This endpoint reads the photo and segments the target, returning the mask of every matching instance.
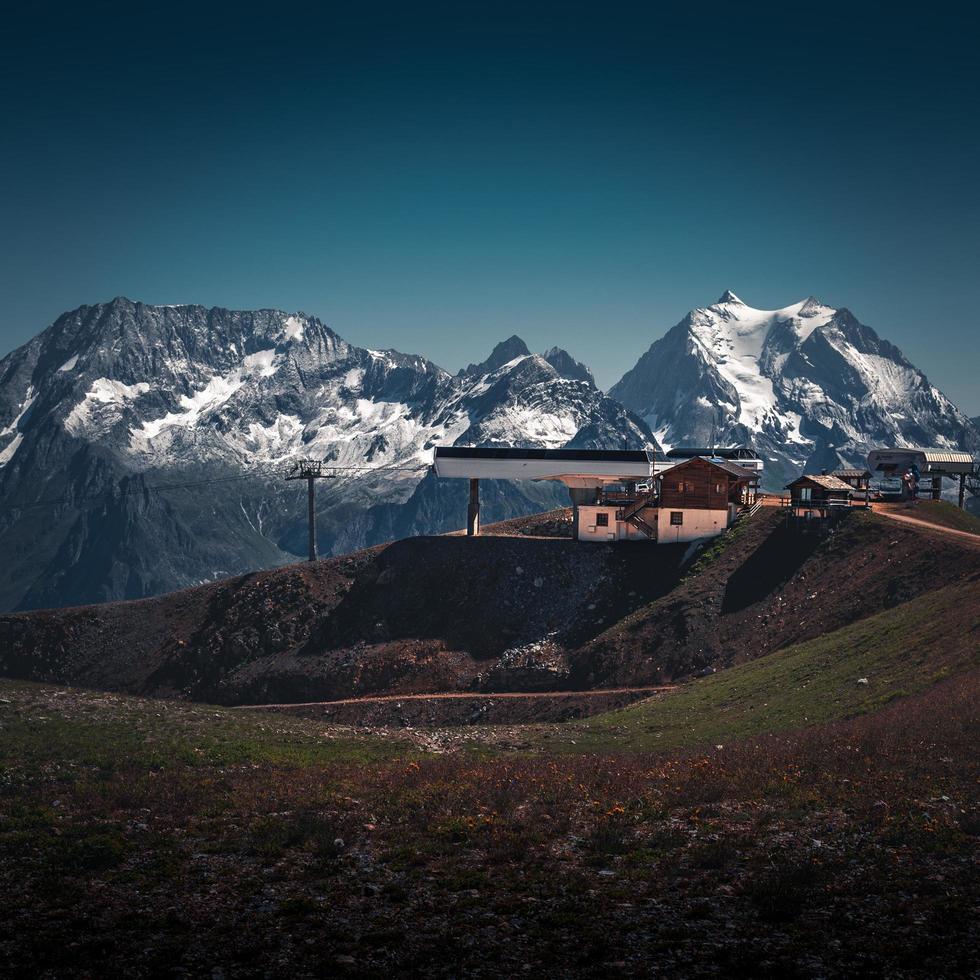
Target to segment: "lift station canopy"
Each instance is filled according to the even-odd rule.
[[[970,475],[974,470],[976,465],[970,452],[942,449],[897,448],[872,450],[867,457],[867,465],[869,470],[890,475],[902,473],[914,464],[922,475],[929,474],[953,476],[963,474]]]
[[[587,487],[624,482],[638,483],[652,480],[654,475],[677,464],[679,460],[664,461],[655,459],[654,451],[638,450],[597,450],[460,447],[436,447],[434,463],[436,475],[440,477],[472,479],[549,480],[561,482],[570,487]]]

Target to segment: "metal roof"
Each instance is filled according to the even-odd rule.
[[[866,469],[848,468],[840,468],[833,471],[831,475],[841,478],[848,478],[871,477],[870,471]]]
[[[969,452],[954,451],[939,449],[926,449],[921,451],[929,463],[973,463],[973,458]]]
[[[565,462],[610,462],[647,463],[653,460],[655,453],[651,450],[606,450],[519,448],[510,447],[435,447],[435,459],[523,460],[543,460]]]

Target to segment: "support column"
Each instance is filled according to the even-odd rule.
[[[307,476],[308,488],[308,523],[309,545],[309,561],[313,562],[317,560],[316,539],[315,487],[315,478],[311,475]]]
[[[942,491],[942,475],[934,475],[932,478],[931,496],[933,500],[940,500]]]
[[[479,479],[470,479],[468,512],[467,519],[467,536],[475,536],[479,535],[480,529],[480,512]]]
[[[964,508],[965,496],[965,482],[966,474],[961,472],[959,480],[958,505],[962,510]]]

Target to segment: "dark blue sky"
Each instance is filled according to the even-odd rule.
[[[877,5],[709,5],[493,3],[360,3],[352,5],[206,5],[80,4],[7,16],[0,34],[0,271],[0,351],[21,344],[66,309],[122,294],[148,302],[282,308],[316,314],[353,342],[423,353],[449,369],[483,357],[495,341],[517,331],[536,350],[558,343],[589,364],[606,387],[692,306],[708,304],[730,287],[752,305],[774,309],[811,294],[848,308],[898,345],[968,412],[980,413],[977,264],[980,242],[978,66],[971,24],[944,5],[926,4],[908,15]]]

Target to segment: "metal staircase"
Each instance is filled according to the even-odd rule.
[[[636,500],[618,512],[617,519],[630,524],[639,530],[649,538],[653,539],[657,538],[657,529],[640,516],[640,511],[645,507],[649,506],[655,502],[655,496],[653,492],[639,495]]]

